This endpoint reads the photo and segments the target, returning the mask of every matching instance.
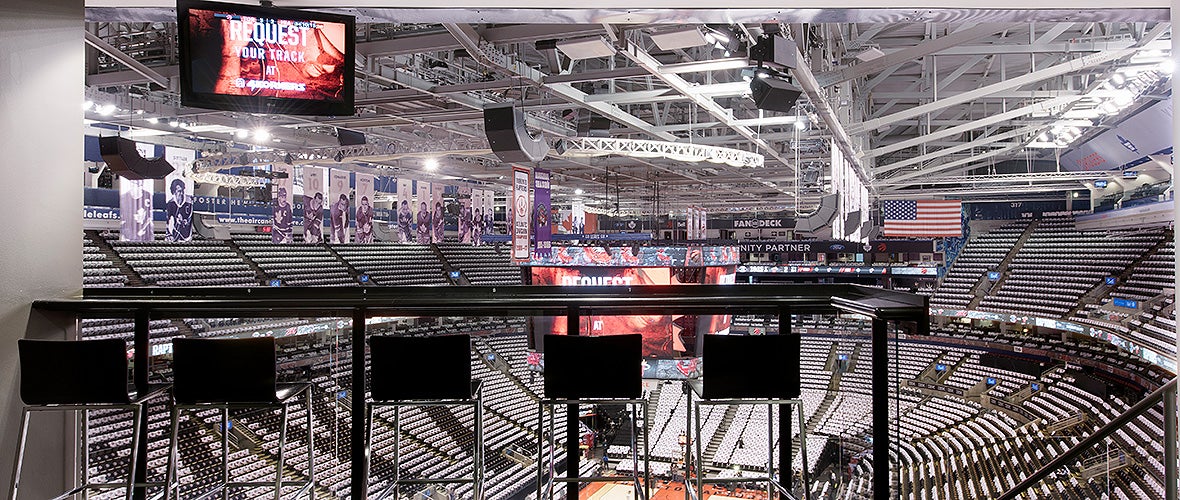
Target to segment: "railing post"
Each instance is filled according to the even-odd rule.
[[[1165,483],[1165,500],[1177,500],[1177,462],[1178,456],[1177,449],[1178,445],[1177,438],[1177,390],[1174,386],[1164,394],[1163,400],[1165,409],[1164,413]]]
[[[778,428],[780,449],[778,458],[779,482],[783,487],[789,489],[792,485],[792,452],[791,405],[777,404],[779,424]],[[791,314],[789,307],[782,305],[779,309],[779,335],[792,335]],[[780,492],[779,497],[785,498]],[[800,438],[804,439],[801,433]],[[803,467],[808,466],[803,463]]]
[[[566,450],[566,477],[577,477],[579,470],[579,446],[580,442],[578,433],[579,429],[578,423],[579,407],[576,401],[567,405]],[[573,336],[580,335],[580,308],[576,306],[569,306],[567,316],[567,334]],[[579,486],[578,482],[566,482],[566,499],[578,499]],[[638,462],[633,466],[638,467]]]
[[[149,390],[149,378],[148,367],[150,356],[150,312],[145,309],[135,310],[134,321],[134,383],[137,394],[147,394]],[[143,422],[139,429],[138,450],[135,473],[134,482],[138,484],[146,483],[147,473],[149,435],[149,427],[147,423],[149,419],[149,405],[146,401],[139,409],[141,422]],[[133,500],[143,500],[147,498],[147,486],[134,487]],[[82,453],[87,454],[88,450],[83,449]],[[82,412],[85,419],[86,412]]]
[[[351,365],[352,385],[351,414],[355,416],[366,416],[365,405],[367,388],[365,373],[366,309],[362,307],[353,308],[352,328]],[[368,480],[367,461],[365,456],[366,422],[358,422],[354,417],[352,422],[350,450],[351,458],[352,479],[350,487],[351,491],[350,497],[355,500],[363,500],[367,498]]]
[[[871,384],[873,439],[873,500],[888,500],[890,496],[889,439],[889,412],[888,397],[889,393],[888,372],[889,371],[887,321],[875,318],[872,322],[871,350],[872,354],[872,371]]]

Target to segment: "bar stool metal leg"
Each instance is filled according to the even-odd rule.
[[[223,407],[220,412],[221,420],[222,475],[222,484],[225,486],[229,484],[228,451],[229,437],[229,411],[228,407]],[[221,496],[222,500],[228,500],[228,493],[229,487],[223,487]]]
[[[178,494],[179,486],[177,483],[178,453],[178,437],[180,410],[179,406],[174,406],[171,413],[171,430],[169,444],[168,463],[165,482],[165,500],[172,500],[174,493]]]
[[[315,473],[314,450],[314,432],[312,419],[313,407],[312,390],[310,387],[306,389],[306,426],[308,430],[308,452],[307,456],[308,464],[308,480],[310,485],[308,488],[308,496],[309,500],[315,500]]]
[[[137,468],[140,434],[143,424],[143,420],[142,413],[138,407],[133,407],[129,410],[133,413],[133,424],[129,470],[129,474],[127,483],[126,500],[132,500],[134,493]]]
[[[281,421],[280,436],[278,452],[278,461],[276,471],[274,499],[281,500],[282,488],[282,480],[283,470],[285,466],[285,448],[287,436],[288,417],[289,409],[289,405],[283,405],[281,412]]]
[[[19,427],[19,434],[17,446],[17,457],[14,463],[14,471],[10,491],[10,500],[17,500],[20,475],[22,469],[28,426],[28,422],[29,412],[27,408],[22,408],[21,417]]]

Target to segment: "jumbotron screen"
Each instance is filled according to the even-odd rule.
[[[643,356],[648,359],[644,375],[650,378],[682,378],[694,376],[699,370],[696,359],[699,334],[724,334],[729,332],[731,315],[631,315],[627,316],[584,316],[580,318],[580,333],[584,335],[603,335],[639,333],[643,335]],[[531,267],[531,276],[533,285],[577,286],[636,286],[682,284],[731,284],[735,282],[736,266],[716,266],[714,267],[663,268],[651,267]],[[567,334],[569,329],[566,317],[532,317],[532,348],[542,352],[544,334]],[[533,369],[540,369],[540,356],[531,356],[539,364]]]
[[[355,38],[355,18],[349,16],[201,1],[180,1],[178,5],[182,104],[188,106],[260,113],[331,115],[353,115],[353,69]]]

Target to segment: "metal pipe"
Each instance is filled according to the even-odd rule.
[[[365,415],[366,388],[365,369],[365,354],[366,320],[367,310],[361,306],[353,310],[352,327],[352,364],[351,371],[353,391],[351,401],[351,415]],[[363,500],[368,498],[368,474],[365,457],[366,449],[366,425],[357,425],[355,421],[351,427],[351,474],[350,497],[356,500]]]
[[[889,411],[888,405],[889,373],[887,322],[879,319],[873,319],[872,324],[871,351],[872,355],[872,383],[871,387],[872,409],[874,470],[873,475],[873,500],[888,500],[890,496],[889,457]]]
[[[566,440],[566,477],[577,477],[579,470],[579,450],[578,421],[579,405],[577,401],[573,401],[567,405]],[[581,335],[580,328],[580,309],[577,305],[568,308],[567,323],[568,335],[575,336]],[[579,484],[575,482],[566,483],[566,499],[578,499]]]
[[[1177,392],[1174,386],[1170,390],[1166,391],[1163,397],[1164,407],[1164,445],[1165,457],[1164,461],[1165,475],[1165,500],[1177,500],[1177,461],[1178,457],[1177,449],[1178,445],[1177,438]]]
[[[1125,412],[1111,420],[1086,438],[1082,440],[1005,493],[996,500],[1014,500],[1055,471],[1071,463],[1092,447],[1114,433],[1135,418],[1143,414],[1169,394],[1175,394],[1178,379],[1174,378],[1165,385],[1138,402]],[[1165,446],[1165,449],[1176,447],[1174,438],[1171,445]],[[1175,464],[1173,460],[1172,467],[1175,472]],[[1170,485],[1174,491],[1176,485]]]

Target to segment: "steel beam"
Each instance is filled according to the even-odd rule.
[[[1020,23],[985,23],[973,27],[961,30],[943,37],[925,41],[915,46],[900,50],[869,61],[847,66],[841,68],[816,75],[816,80],[822,88],[842,82],[856,79],[880,72],[888,68],[921,58],[964,43],[982,38],[1020,26]]]
[[[941,138],[959,135],[965,132],[1016,118],[1037,112],[1047,112],[1056,107],[1068,104],[1082,98],[1082,96],[1064,96],[1050,99],[978,120],[961,125],[931,132],[918,137],[871,150],[865,153],[865,157],[874,157],[904,149]]]
[[[1016,89],[1022,86],[1112,61],[1131,55],[1138,50],[1137,45],[1122,49],[1106,51],[1088,55],[1016,77],[1008,79],[970,91],[878,118],[869,120],[857,126],[849,128],[855,133],[876,129],[895,122],[934,112],[954,105],[966,103],[997,92]],[[1166,23],[1159,23],[1140,42],[1145,43],[1156,39],[1167,31]]]
[[[1023,127],[1007,132],[978,138],[973,141],[952,147],[945,148],[921,155],[876,167],[873,172],[879,175],[912,165],[919,164],[952,154],[970,150],[977,147],[983,146],[1004,140],[1020,137],[1034,133],[1044,125],[1038,124]]]
[[[122,52],[112,45],[103,40],[93,33],[84,30],[84,37],[85,43],[115,59],[120,63],[128,67],[137,74],[142,76],[153,83],[165,88],[169,88],[169,80],[158,72]]]

